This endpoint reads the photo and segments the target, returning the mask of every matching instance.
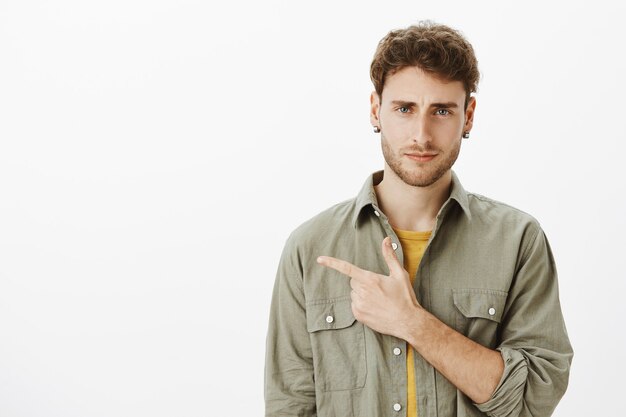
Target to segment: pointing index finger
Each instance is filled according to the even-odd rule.
[[[323,265],[331,268],[352,278],[358,278],[360,274],[364,271],[349,262],[343,260],[327,256],[320,256],[317,258],[317,262]]]

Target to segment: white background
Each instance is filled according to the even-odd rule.
[[[368,174],[384,166],[378,135],[372,133],[368,117],[369,65],[377,43],[388,31],[428,18],[460,29],[475,47],[482,75],[474,128],[454,168],[466,189],[503,201],[535,215],[547,233],[558,265],[562,305],[575,354],[569,388],[555,416],[623,415],[625,258],[624,142],[626,9],[622,2],[381,2],[213,2],[177,0],[45,1],[0,1],[0,417],[263,415],[263,366],[269,303],[280,252],[290,231],[318,212],[357,193]]]

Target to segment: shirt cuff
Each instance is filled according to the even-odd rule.
[[[526,359],[521,353],[514,349],[506,347],[500,347],[495,349],[501,353],[504,363],[504,369],[503,374],[490,399],[483,403],[479,404],[473,403],[480,411],[491,417],[498,417],[502,416],[517,415],[514,410],[521,408],[523,394],[528,372]]]

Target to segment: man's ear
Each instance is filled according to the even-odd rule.
[[[380,127],[379,115],[380,109],[380,100],[378,95],[374,89],[370,96],[370,103],[371,107],[370,112],[370,120],[373,127]]]
[[[463,130],[464,132],[468,132],[472,129],[475,110],[476,104],[476,97],[472,96],[469,101],[467,107],[465,111],[465,122]]]

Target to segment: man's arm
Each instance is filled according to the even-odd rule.
[[[471,399],[480,410],[490,416],[550,416],[566,390],[573,353],[566,331],[559,303],[556,269],[548,241],[540,228],[527,246],[509,295],[501,325],[501,340],[497,350],[491,350],[473,341],[447,326],[420,306],[416,319],[407,330],[407,340],[427,361]]]
[[[286,242],[279,262],[272,296],[266,345],[265,372],[265,416],[295,416],[312,417],[316,416],[312,352],[306,321],[305,302],[303,290],[302,273],[296,247],[291,234]]]
[[[551,415],[567,387],[573,353],[566,331],[559,302],[557,276],[553,258],[547,239],[537,223],[534,231],[524,245],[517,272],[509,291],[500,327],[500,344],[495,351],[481,345],[450,328],[420,306],[417,302],[407,273],[398,260],[388,237],[383,240],[382,251],[391,273],[387,276],[363,270],[345,261],[327,256],[320,256],[317,262],[350,276],[352,307],[355,318],[377,332],[392,335],[408,341],[432,365],[460,390],[473,400],[478,409],[490,416],[542,417]]]
[[[403,338],[412,345],[419,354],[454,385],[468,396],[475,403],[483,403],[490,399],[503,374],[504,368],[504,362],[500,353],[477,343],[451,328],[423,308],[418,307],[415,314],[415,319]]]

